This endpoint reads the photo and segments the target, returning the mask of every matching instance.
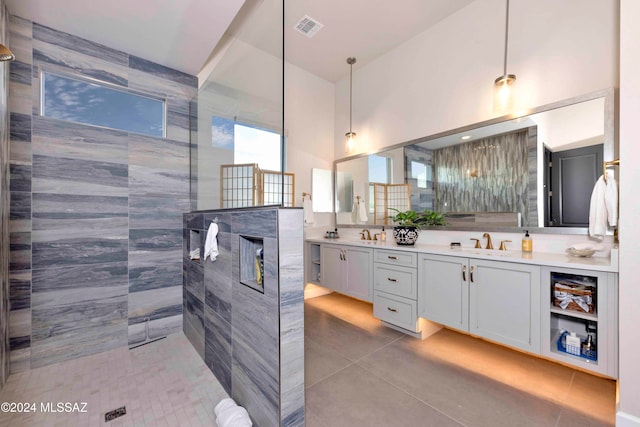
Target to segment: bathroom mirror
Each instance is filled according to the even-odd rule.
[[[593,185],[602,172],[602,160],[613,160],[615,153],[614,90],[609,89],[540,107],[519,116],[507,116],[395,145],[376,153],[339,159],[334,164],[336,225],[341,226],[373,226],[389,224],[389,208],[437,211],[446,215],[446,229],[460,230],[519,231],[523,228],[546,233],[587,234],[589,199]]]

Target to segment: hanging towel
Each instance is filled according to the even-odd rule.
[[[358,218],[361,224],[362,223],[366,223],[368,220],[367,209],[366,205],[362,199],[358,203]]]
[[[605,181],[603,175],[598,179],[594,187],[591,197],[589,219],[589,234],[592,237],[601,241],[606,234],[607,228],[607,223],[612,226],[616,226],[617,222],[618,212],[617,214],[618,203],[617,184],[613,176],[607,173],[607,180]]]
[[[204,261],[208,257],[210,257],[212,262],[215,261],[218,254],[218,246],[217,242],[218,226],[215,222],[212,222],[209,228],[206,236],[204,252]]]
[[[612,174],[607,173],[607,177],[605,193],[604,197],[607,211],[607,216],[609,225],[613,227],[617,226],[618,214],[618,193],[617,182]]]
[[[303,197],[303,210],[304,224],[313,224],[314,222],[314,217],[311,199]]]

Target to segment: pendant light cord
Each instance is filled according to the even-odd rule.
[[[505,38],[504,59],[504,65],[503,76],[507,76],[507,59],[508,45],[509,23],[509,8],[510,0],[506,0],[506,9]]]
[[[352,97],[353,99],[352,93],[353,71],[353,65],[356,61],[356,57],[348,57],[346,61],[350,66],[349,91],[349,131],[348,135],[353,138],[352,125]]]
[[[353,64],[354,63],[350,62],[350,123],[349,132],[352,133],[352,74]]]

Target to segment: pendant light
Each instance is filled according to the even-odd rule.
[[[12,61],[15,60],[15,56],[7,47],[2,44],[0,44],[0,61],[4,62],[8,61]]]
[[[498,113],[508,113],[513,107],[514,90],[516,78],[515,74],[507,74],[508,39],[509,27],[509,4],[510,0],[506,0],[505,40],[504,45],[504,62],[503,75],[495,79],[494,86],[494,111]]]
[[[353,81],[352,74],[353,65],[356,61],[356,57],[348,57],[346,61],[350,66],[350,91],[349,98],[350,96],[349,117],[349,131],[344,135],[347,137],[346,146],[346,150],[348,154],[353,150],[355,142],[356,133],[352,131],[352,79]]]

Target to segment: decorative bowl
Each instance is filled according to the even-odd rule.
[[[589,249],[580,249],[568,248],[566,251],[571,255],[577,257],[591,257],[596,251],[597,250]]]

